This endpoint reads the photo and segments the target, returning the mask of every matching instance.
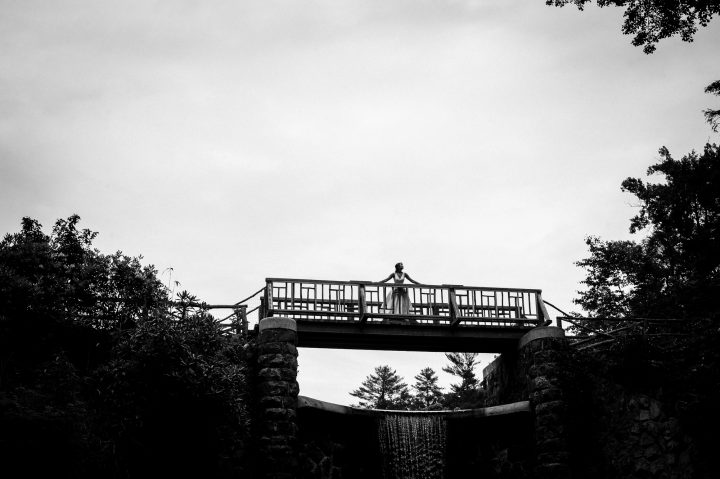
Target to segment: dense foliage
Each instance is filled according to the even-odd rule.
[[[122,338],[117,345],[112,359],[98,370],[94,378],[98,393],[97,399],[98,407],[103,413],[103,429],[116,447],[125,467],[139,474],[148,473],[148,467],[155,467],[157,474],[168,474],[168,463],[179,473],[191,471],[210,477],[232,476],[235,469],[242,469],[242,453],[249,423],[245,370],[245,350],[237,338],[228,338],[218,333],[214,319],[199,312],[180,322],[167,316],[145,321]]]
[[[700,155],[693,151],[679,160],[674,160],[666,148],[660,149],[661,161],[648,169],[648,174],[662,174],[664,182],[658,183],[647,183],[637,178],[628,178],[622,184],[623,190],[633,194],[640,201],[640,211],[630,222],[630,233],[647,232],[646,236],[639,241],[603,241],[592,237],[587,239],[591,256],[576,263],[588,271],[584,283],[588,289],[580,292],[576,302],[593,316],[703,318],[714,317],[718,311],[717,300],[720,296],[720,147],[708,143]]]
[[[591,256],[577,263],[586,269],[585,289],[575,301],[593,316],[629,318],[675,318],[681,321],[663,322],[648,332],[631,329],[619,334],[625,324],[592,321],[584,325],[617,331],[614,341],[605,342],[605,346],[582,351],[576,363],[582,370],[577,383],[584,383],[584,396],[577,403],[593,404],[592,411],[607,411],[613,420],[607,425],[585,416],[583,424],[596,433],[583,435],[597,442],[578,449],[587,451],[605,449],[608,456],[622,456],[628,448],[626,427],[614,417],[622,418],[626,410],[623,401],[633,395],[655,404],[663,419],[676,432],[659,441],[671,452],[682,450],[680,439],[685,443],[685,473],[690,477],[714,477],[714,457],[718,441],[706,432],[720,427],[720,415],[717,411],[720,387],[720,332],[718,328],[720,288],[720,146],[709,143],[700,154],[693,151],[679,160],[674,160],[666,148],[660,149],[660,161],[648,168],[648,175],[662,174],[661,182],[652,183],[628,177],[621,187],[638,199],[639,212],[630,220],[630,233],[644,235],[637,241],[603,241],[597,238],[587,238]],[[606,463],[605,467],[612,468],[624,462],[631,464],[636,457]],[[644,448],[648,447],[647,433],[637,439]]]
[[[92,247],[92,241],[98,234],[87,229],[77,230],[79,216],[74,215],[66,219],[61,219],[56,222],[50,235],[46,235],[37,220],[23,217],[21,232],[6,235],[0,243],[0,319],[30,316],[34,319],[87,325],[105,329],[132,327],[143,314],[167,302],[167,292],[157,277],[157,271],[151,266],[142,266],[139,258],[128,257],[119,252],[106,256]]]
[[[79,216],[58,220],[48,236],[36,220],[23,218],[21,232],[6,235],[0,244],[0,446],[2,475],[16,469],[29,476],[52,473],[53,477],[138,477],[196,473],[211,477],[230,477],[247,468],[244,455],[249,425],[246,364],[251,349],[238,338],[224,335],[212,317],[204,312],[180,306],[179,310],[170,309],[169,294],[158,279],[155,269],[119,252],[107,256],[91,246],[97,233],[78,229]]]
[[[714,132],[718,132],[718,128],[720,127],[720,109],[715,109],[709,108],[703,111],[705,116],[706,120],[711,127]],[[720,80],[713,82],[705,88],[705,93],[708,93],[720,96]]]
[[[706,27],[714,15],[720,13],[720,2],[715,0],[596,0],[597,5],[601,7],[614,6],[625,8],[622,29],[622,34],[633,35],[632,45],[637,46],[642,46],[645,53],[654,53],[658,41],[677,35],[684,41],[691,42],[699,26]],[[563,6],[569,4],[574,4],[581,10],[593,0],[546,0],[547,5]]]

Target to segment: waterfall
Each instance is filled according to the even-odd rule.
[[[380,447],[383,458],[383,470],[385,479],[442,479],[444,475],[446,440],[446,421],[440,414],[399,414],[389,413],[379,419],[378,432]]]

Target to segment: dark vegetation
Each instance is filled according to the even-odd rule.
[[[689,320],[716,320],[720,295],[720,146],[708,143],[701,154],[692,152],[679,160],[674,159],[666,148],[660,148],[661,161],[648,167],[648,175],[659,174],[663,176],[660,183],[647,183],[637,178],[627,178],[622,184],[623,191],[632,193],[638,201],[639,211],[630,221],[630,232],[635,234],[646,232],[646,236],[634,241],[602,241],[594,236],[586,239],[591,256],[576,263],[586,269],[585,290],[580,292],[576,302],[593,316],[612,317],[678,318]]]
[[[707,123],[709,124],[714,132],[718,132],[718,127],[720,127],[720,109],[715,109],[710,108],[703,110]],[[713,82],[705,88],[705,93],[708,93],[720,96],[720,80],[718,80]]]
[[[586,239],[590,255],[576,264],[586,270],[585,289],[579,292],[576,303],[597,320],[577,322],[599,331],[616,331],[614,341],[605,342],[605,346],[577,351],[573,375],[576,431],[572,454],[583,477],[717,477],[715,453],[720,443],[716,436],[720,423],[720,311],[720,146],[707,143],[700,154],[693,151],[676,161],[665,146],[660,149],[660,161],[648,167],[648,175],[661,174],[661,182],[653,183],[627,177],[621,188],[637,197],[639,212],[630,220],[630,232],[643,237],[633,241],[602,240],[594,236]],[[702,1],[631,1],[597,0],[598,7],[613,6],[624,8],[623,34],[633,35],[632,45],[641,46],[647,55],[654,52],[659,41],[677,35],[690,43],[699,27],[705,27],[720,10],[718,0]],[[653,330],[630,329],[620,334],[619,329],[629,323],[601,321],[606,318],[665,318],[679,320]],[[716,107],[703,110],[707,123],[717,133],[720,111]],[[563,6],[571,2],[581,9],[591,0],[546,0],[548,5]],[[720,96],[720,80],[708,84],[704,92]],[[576,328],[576,332],[587,333],[588,329]]]
[[[716,407],[720,398],[720,205],[720,146],[707,143],[701,153],[692,152],[676,161],[665,147],[660,149],[660,161],[648,167],[648,175],[661,174],[660,182],[652,183],[636,178],[626,178],[621,189],[635,196],[639,211],[630,221],[630,232],[643,237],[632,241],[604,241],[594,237],[587,238],[590,256],[576,263],[586,270],[585,288],[575,301],[597,319],[577,321],[579,332],[587,333],[587,327],[611,333],[615,339],[600,347],[576,351],[574,366],[574,404],[579,405],[574,416],[576,429],[583,431],[575,445],[574,456],[581,463],[593,466],[583,469],[585,477],[716,477],[715,452],[720,444],[715,433],[720,427],[720,413]],[[636,318],[661,318],[673,320],[645,329],[620,330]],[[611,317],[627,321],[602,321]]]
[[[633,35],[632,45],[637,46],[642,46],[645,53],[653,53],[659,41],[677,35],[684,41],[691,42],[699,26],[706,27],[714,15],[720,13],[720,3],[716,0],[596,0],[597,6],[602,7],[614,6],[624,8],[622,33],[626,35]],[[582,11],[587,3],[592,3],[592,0],[546,0],[546,4],[562,7],[568,4],[574,4]]]
[[[198,474],[208,477],[230,477],[248,471],[247,440],[250,427],[247,360],[252,349],[238,337],[225,335],[210,315],[203,311],[171,303],[169,291],[158,281],[157,270],[121,253],[103,254],[91,246],[97,233],[78,229],[79,216],[58,220],[49,236],[37,221],[24,217],[21,232],[6,235],[0,243],[0,456],[0,474],[4,477],[31,477],[46,473],[56,477],[135,477]]]

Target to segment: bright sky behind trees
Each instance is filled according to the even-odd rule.
[[[95,244],[107,253],[119,249],[131,255],[141,255],[207,302],[234,302],[257,290],[269,276],[348,280],[384,278],[398,261],[420,282],[542,288],[547,299],[568,310],[582,274],[572,263],[586,255],[585,234],[616,240],[628,237],[628,219],[636,214],[630,196],[619,192],[623,178],[643,175],[664,144],[676,158],[719,138],[704,122],[702,111],[718,102],[702,90],[720,76],[720,27],[717,21],[698,31],[693,44],[670,38],[648,57],[620,33],[621,9],[546,8],[543,1],[216,1],[0,1],[0,230],[18,232],[22,216],[33,216],[49,228],[56,219],[78,213],[83,226],[101,232]],[[425,366],[433,366],[447,388],[443,354],[300,350],[301,394],[343,403],[375,366],[387,363],[408,381]]]

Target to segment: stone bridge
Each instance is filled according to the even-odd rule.
[[[564,415],[565,403],[562,367],[568,352],[568,343],[561,328],[544,326],[531,327],[501,324],[500,329],[517,328],[516,339],[506,337],[500,342],[496,342],[494,351],[504,353],[484,370],[484,382],[492,408],[465,412],[466,417],[526,413],[533,449],[534,478],[570,478],[567,438]],[[257,367],[260,417],[259,438],[261,464],[265,477],[275,479],[293,478],[297,472],[298,400],[299,386],[297,382],[298,345],[315,345],[323,337],[337,337],[332,347],[341,347],[358,337],[369,324],[331,323],[321,332],[306,326],[315,321],[349,321],[271,316],[259,321]],[[432,330],[435,338],[444,337],[444,351],[467,351],[468,337],[453,336],[453,328],[460,328],[464,315],[454,326],[451,320],[441,319],[449,324],[393,324],[394,318],[380,318],[375,330],[397,331],[392,339],[384,343],[380,340],[374,349],[379,349],[379,344],[405,349],[421,349],[426,342],[400,333],[403,329],[418,331],[420,327]],[[488,326],[467,326],[477,334],[476,340],[483,345],[468,349],[487,351],[491,343],[481,337]],[[304,398],[299,406],[333,409],[332,405]],[[280,308],[268,308],[279,303],[266,295],[266,312],[276,314]],[[493,317],[496,322],[507,323],[525,319],[513,317],[500,319]],[[311,310],[284,309],[299,314],[309,315]],[[336,406],[334,412],[342,414],[344,406]],[[545,323],[541,313],[535,321]],[[353,323],[363,323],[356,316]],[[507,398],[513,398],[512,404],[507,404]],[[337,310],[324,311],[335,315]],[[472,321],[483,322],[476,316]],[[339,302],[347,307],[350,303]]]

